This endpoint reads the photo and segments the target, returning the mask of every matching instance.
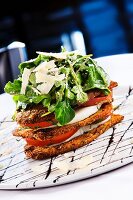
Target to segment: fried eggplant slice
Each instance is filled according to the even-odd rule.
[[[70,131],[70,130],[77,129],[77,130],[81,127],[83,127],[94,123],[100,120],[104,120],[105,119],[112,114],[113,108],[112,109],[112,104],[106,104],[102,106],[101,109],[94,114],[89,117],[85,119],[80,121],[73,124],[63,126],[59,127],[52,128],[38,129],[28,129],[30,128],[25,129],[21,127],[20,127],[13,131],[13,135],[25,138],[30,138],[40,140],[44,140],[48,138],[52,138],[52,137],[60,134],[64,134]]]
[[[37,105],[35,105],[30,107],[23,111],[17,111],[15,119],[17,123],[21,125],[22,126],[27,126],[27,124],[35,123],[37,122],[50,121],[54,123],[55,123],[55,118],[54,113],[51,113],[47,115],[45,115],[48,111],[43,105],[39,104]]]
[[[37,147],[29,145],[25,145],[25,153],[28,158],[37,159],[41,160],[42,159],[46,159],[52,157],[69,152],[77,149],[86,145],[90,143],[106,131],[113,126],[118,123],[122,121],[124,117],[122,115],[116,114],[112,114],[111,119],[106,122],[103,124],[102,124],[90,131],[74,138],[69,141],[54,146],[44,147]]]
[[[44,122],[42,121],[50,122],[54,124],[58,122],[55,119],[55,117],[53,113],[51,113],[47,115],[46,113],[48,113],[48,112],[47,108],[43,108],[45,107],[41,104],[39,104],[37,105],[31,106],[26,109],[27,110],[22,111],[18,111],[17,110],[15,119],[18,124],[24,127],[28,125],[29,124],[33,124],[39,122]],[[118,85],[117,82],[115,82],[111,81],[110,84],[109,88],[112,92],[112,89]],[[112,98],[110,95],[110,98],[109,98],[100,104],[108,103],[111,103],[112,102]],[[98,96],[101,95],[101,91],[96,89],[93,92],[97,94],[94,96]]]

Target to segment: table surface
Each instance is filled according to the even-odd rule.
[[[132,163],[125,166],[110,172],[91,178],[77,182],[48,188],[44,188],[31,190],[0,190],[0,196],[5,200],[14,199],[12,200],[24,199],[28,199],[32,198],[32,200],[39,198],[39,200],[44,199],[54,200],[58,199],[59,200],[63,198],[66,199],[91,199],[95,200],[100,199],[104,200],[120,199],[120,200],[127,199],[129,200],[132,199],[133,177],[133,165]],[[131,78],[133,73],[133,54],[125,54],[112,57],[106,57],[99,60],[105,66],[110,63],[113,64],[117,64],[115,72],[110,75],[114,78],[117,77],[117,80],[124,84],[125,84],[132,80]],[[12,112],[14,108],[15,108],[11,98],[8,94],[2,94],[0,97],[0,116],[6,115],[9,111]],[[126,64],[127,73],[124,80],[123,78],[125,73],[122,69]]]

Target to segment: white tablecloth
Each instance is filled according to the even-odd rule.
[[[16,200],[27,200],[25,199],[39,200],[43,199],[50,200],[74,199],[75,200],[80,199],[105,200],[103,199],[110,200],[116,199],[121,200],[127,199],[128,200],[133,199],[132,195],[133,185],[133,164],[128,164],[128,165],[120,168],[111,172],[88,179],[77,182],[64,185],[47,188],[38,189],[30,190],[0,190],[0,199],[9,200],[11,199]],[[128,54],[121,56],[116,56],[115,59],[109,58],[107,57],[101,61],[106,67],[106,64],[116,65],[116,69],[111,76],[114,80],[119,81],[124,84],[125,84],[133,79],[133,54]],[[2,94],[4,95],[0,95],[0,116],[6,115],[9,111],[12,112],[14,108],[14,105],[10,96],[6,94]],[[126,75],[125,70],[123,71],[124,68],[126,68]]]

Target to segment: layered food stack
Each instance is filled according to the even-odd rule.
[[[105,71],[92,57],[92,55],[82,55],[77,51],[68,52],[63,47],[60,53],[37,52],[37,58],[24,62],[19,65],[20,75],[12,82],[8,82],[5,86],[5,91],[13,96],[13,99],[16,103],[16,110],[14,114],[13,119],[17,122],[18,126],[13,132],[14,136],[22,137],[26,142],[24,149],[24,151],[27,157],[35,159],[44,159],[59,155],[79,148],[88,144],[116,124],[123,120],[123,116],[119,115],[113,113],[112,100],[113,102],[113,88],[118,86],[117,82],[110,80],[109,76]]]

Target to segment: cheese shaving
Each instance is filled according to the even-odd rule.
[[[58,59],[66,59],[68,55],[72,54],[73,53],[79,55],[81,55],[81,53],[77,50],[69,52],[67,51],[59,53],[55,53],[49,52],[51,53],[37,51],[36,53],[39,54],[46,56],[49,56],[54,57]]]
[[[31,75],[31,70],[26,68],[25,67],[22,75],[22,81],[21,92],[19,93],[24,94],[25,94],[26,88],[28,84],[30,73]]]
[[[42,63],[32,71],[35,72],[36,79],[36,83],[42,83],[38,85],[37,88],[42,94],[48,94],[51,89],[55,83],[55,81],[61,81],[65,78],[65,74],[59,74],[59,69],[56,67],[55,62],[56,61],[52,60],[48,62],[44,62]]]

